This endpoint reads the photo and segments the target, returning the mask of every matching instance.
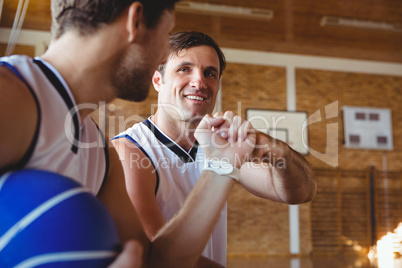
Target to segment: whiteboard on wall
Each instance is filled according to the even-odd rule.
[[[306,125],[307,119],[307,112],[294,112],[273,110],[251,109],[246,109],[246,115],[247,119],[252,125],[256,129],[286,143],[295,150],[302,154],[308,154],[308,133]]]
[[[390,109],[384,108],[356,107],[352,106],[342,106],[343,113],[344,125],[344,146],[347,148],[363,149],[382,150],[393,150],[392,128],[391,113]]]

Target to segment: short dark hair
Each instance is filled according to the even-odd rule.
[[[215,41],[211,37],[206,34],[196,31],[185,31],[179,32],[174,34],[170,36],[169,44],[170,50],[168,58],[172,57],[174,55],[178,55],[182,50],[187,49],[192,47],[203,46],[201,45],[209,46],[215,49],[219,58],[220,69],[219,76],[221,76],[223,71],[226,66],[226,61],[225,57],[223,53]],[[159,65],[158,70],[163,76],[165,65]]]
[[[67,31],[73,29],[77,30],[82,35],[93,33],[103,25],[108,24],[116,20],[122,13],[126,9],[134,2],[138,2],[142,4],[146,24],[148,28],[154,27],[159,21],[163,12],[166,10],[173,10],[175,3],[179,0],[51,0],[52,22],[52,30],[53,38],[56,39],[63,35]]]

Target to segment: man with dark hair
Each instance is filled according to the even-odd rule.
[[[0,58],[0,123],[3,127],[0,131],[0,174],[15,170],[27,168],[48,170],[79,181],[103,202],[114,220],[122,243],[130,241],[126,250],[113,266],[139,267],[141,263],[148,267],[192,267],[199,257],[205,245],[233,184],[232,180],[227,176],[208,171],[203,172],[199,184],[194,189],[192,195],[174,219],[161,230],[152,242],[147,237],[127,194],[122,166],[115,149],[102,141],[102,134],[90,117],[90,113],[99,102],[109,102],[118,97],[139,102],[147,96],[152,74],[159,64],[164,62],[168,54],[168,36],[174,25],[173,0],[116,1],[112,0],[70,1],[56,1],[52,2],[53,26],[53,39],[44,56],[33,59],[23,56],[13,56]],[[208,146],[215,133],[211,130],[226,124],[223,119],[206,116],[197,130],[197,139],[205,148],[206,155],[210,157],[233,159],[234,153],[242,159],[253,149],[255,134],[246,132],[250,129],[246,122],[234,126],[233,139],[239,137],[239,142],[233,143],[219,137],[220,149]],[[205,209],[211,210],[209,215],[199,218]],[[237,166],[232,160],[230,165]]]
[[[137,211],[149,238],[153,239],[160,229],[179,211],[185,200],[201,176],[202,172],[210,167],[209,157],[205,155],[205,147],[200,148],[196,142],[200,142],[194,133],[202,123],[201,119],[207,114],[212,113],[219,89],[220,79],[226,64],[224,55],[212,38],[200,32],[191,31],[176,33],[170,37],[170,51],[167,62],[159,66],[152,79],[154,87],[158,93],[158,108],[155,114],[143,122],[135,125],[113,139],[115,146],[122,161],[129,195]],[[316,189],[309,164],[301,155],[294,151],[286,144],[258,131],[256,145],[249,160],[242,165],[239,172],[231,174],[245,189],[258,196],[280,202],[293,204],[307,202],[314,197]],[[225,206],[220,215],[216,226],[198,263],[200,267],[217,267],[226,266],[226,253],[227,219]],[[231,112],[217,113],[215,117],[221,117],[232,125],[221,126],[216,132],[223,138],[230,142],[235,142],[236,138],[232,134],[232,127],[240,123],[242,119]],[[206,209],[199,219],[208,215],[210,211]],[[275,159],[269,156],[275,154]]]
[[[203,33],[195,31],[187,31],[181,32],[176,33],[170,37],[169,44],[169,55],[171,56],[176,55],[180,52],[184,50],[192,47],[204,45],[209,46],[214,49],[218,56],[219,60],[219,77],[221,76],[226,66],[226,61],[225,57],[223,53],[216,42],[209,36]],[[158,68],[158,72],[163,76],[166,64],[161,64]]]
[[[142,14],[142,20],[146,27],[152,29],[156,27],[159,23],[163,13],[166,11],[173,11],[175,3],[179,0],[139,0],[135,1],[129,0],[118,1],[100,0],[90,0],[78,1],[59,0],[57,1],[51,1],[52,25],[52,35],[54,39],[57,39],[70,29],[77,31],[82,35],[90,34],[95,32],[100,28],[115,21],[133,2],[137,2],[141,4]]]

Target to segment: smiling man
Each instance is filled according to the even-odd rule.
[[[220,75],[225,66],[225,60],[223,54],[213,40],[206,35],[196,32],[186,32],[170,37],[170,52],[167,63],[159,66],[152,79],[155,89],[159,92],[157,113],[143,123],[137,124],[117,137],[126,137],[127,139],[114,139],[114,143],[117,148],[125,166],[126,183],[130,197],[139,214],[149,238],[153,239],[158,232],[174,215],[179,209],[199,178],[205,156],[202,150],[197,148],[194,131],[205,114],[212,113],[219,88]],[[220,217],[214,232],[203,253],[206,258],[200,258],[199,264],[203,263],[210,268],[213,263],[208,258],[224,266],[226,262],[226,207]],[[124,161],[126,154],[129,161]]]
[[[113,139],[124,168],[127,189],[130,197],[140,217],[148,237],[152,240],[158,232],[179,210],[206,167],[205,147],[199,148],[194,133],[204,115],[212,112],[215,105],[222,73],[226,65],[224,55],[216,43],[208,35],[198,32],[192,31],[176,33],[170,39],[170,51],[167,62],[159,67],[155,72],[152,80],[154,87],[158,92],[158,108],[156,113],[145,121],[135,125]],[[241,166],[239,177],[234,176],[245,189],[258,196],[280,202],[293,204],[307,202],[314,197],[316,186],[308,163],[303,157],[285,144],[257,131],[257,143],[248,162]],[[226,266],[227,217],[225,205],[218,219],[214,230],[203,252],[203,256],[197,262],[198,267],[219,267]],[[233,143],[232,126],[241,125],[242,119],[231,112],[217,115],[226,119],[228,128],[222,127],[216,132],[229,141]],[[270,161],[271,154],[285,162],[287,166]],[[200,220],[210,212],[206,209],[199,216]],[[212,142],[211,147],[220,147]]]

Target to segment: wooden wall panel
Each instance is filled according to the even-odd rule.
[[[229,198],[228,207],[228,252],[229,256],[253,256],[276,255],[289,255],[289,239],[288,206],[284,204],[276,203],[255,196],[246,191],[243,187],[236,185]]]
[[[192,14],[176,12],[176,25],[174,32],[185,30],[198,30],[209,34],[215,38],[221,46],[233,48],[248,49],[275,52],[325,56],[398,62],[402,62],[402,35],[397,31],[387,31],[340,27],[320,27],[320,21],[323,15],[330,15],[379,22],[402,23],[402,9],[399,0],[372,0],[369,4],[364,0],[345,1],[335,0],[320,1],[316,0],[294,1],[295,0],[273,1],[249,0],[197,0],[194,2],[207,2],[216,4],[269,9],[273,11],[274,15],[273,20],[265,21],[250,19]],[[22,29],[31,29],[49,31],[51,22],[50,9],[50,1],[30,0]],[[4,3],[0,27],[11,28],[13,23],[18,3],[16,0],[5,0]]]
[[[338,147],[339,149],[339,167],[343,169],[357,169],[364,170],[371,166],[381,169],[383,168],[383,159],[387,158],[387,170],[400,170],[402,163],[402,139],[400,139],[402,132],[402,115],[400,105],[402,98],[402,77],[354,73],[338,72],[314,70],[302,69],[296,69],[296,87],[297,109],[303,111],[307,111],[310,115],[317,111],[321,111],[322,121],[309,125],[309,133],[310,147],[315,150],[325,154],[326,147],[326,125],[329,123],[338,123],[339,129]],[[394,150],[390,151],[347,149],[343,147],[343,123],[341,109],[343,105],[370,107],[387,108],[391,108],[393,133]],[[329,104],[338,100],[339,108],[339,117],[333,119],[325,120],[325,107]],[[306,157],[315,168],[330,168],[330,166],[311,155]]]
[[[307,111],[310,115],[317,111],[321,111],[322,121],[309,126],[309,133],[310,147],[322,153],[326,153],[326,128],[328,123],[337,123],[339,127],[338,131],[339,169],[343,170],[340,177],[341,194],[336,196],[337,171],[311,154],[306,157],[315,169],[324,169],[334,170],[332,175],[325,177],[318,171],[316,175],[318,186],[317,196],[312,203],[313,252],[317,253],[352,254],[366,252],[371,244],[370,230],[369,192],[368,194],[366,172],[372,166],[381,171],[385,168],[385,174],[400,171],[402,162],[402,131],[400,102],[402,101],[402,77],[366,74],[297,69],[296,74],[296,89],[298,110]],[[369,107],[390,108],[392,115],[394,150],[390,151],[347,149],[343,147],[343,123],[341,107],[345,105]],[[381,187],[384,182],[384,177],[380,171],[376,181],[376,207],[376,216],[377,224],[375,232],[378,239],[386,232],[386,224],[388,220],[388,231],[392,231],[401,220],[401,200],[396,196],[396,192],[400,193],[400,178],[389,179],[389,186],[387,194]],[[336,101],[339,105],[339,117],[326,120],[325,106]],[[384,199],[389,199],[389,215],[385,215]],[[330,201],[336,197],[339,202]],[[350,173],[346,170],[356,170]],[[334,213],[327,214],[328,210]]]
[[[50,31],[51,23],[50,1],[44,1],[40,0],[36,1],[30,1],[28,7],[22,28],[25,29],[33,29],[37,30]],[[2,15],[0,25],[2,27],[12,28],[14,21],[19,1],[13,0],[5,0],[4,3]]]
[[[336,255],[340,254],[349,255],[354,255],[367,254],[373,242],[372,238],[374,233],[374,242],[379,239],[388,232],[392,232],[402,220],[402,204],[400,195],[401,189],[401,172],[393,172],[373,171],[374,179],[374,194],[372,195],[370,191],[370,170],[345,170],[316,169],[314,170],[318,187],[317,197],[312,201],[311,210],[312,216],[313,250],[313,254],[320,255]],[[384,185],[384,177],[387,177],[388,182],[386,188]],[[374,214],[372,214],[372,207],[371,198],[373,198]]]
[[[341,235],[340,207],[338,202],[339,198],[338,187],[338,172],[335,170],[314,170],[316,183],[317,183],[317,194],[311,205],[311,214],[313,253],[330,254],[333,252],[339,252],[341,249],[341,243],[340,239]]]
[[[16,45],[12,54],[17,55],[15,54],[26,55],[33,57],[35,56],[35,48],[34,46],[24,45]],[[4,56],[7,48],[7,44],[4,44],[0,43],[0,56]]]
[[[197,2],[212,2],[226,5],[231,4],[239,6],[265,8],[273,10],[274,18],[269,21],[265,21],[237,18],[227,18],[214,16],[187,14],[177,12],[175,31],[190,30],[198,30],[210,34],[220,45],[225,47],[275,52],[360,59],[401,62],[402,56],[402,49],[400,45],[402,41],[402,37],[399,32],[341,27],[320,27],[320,20],[325,15],[332,15],[376,21],[401,22],[400,5],[394,0],[373,1],[369,5],[363,0],[350,1],[346,5],[344,1],[335,0],[321,1],[314,0],[302,1],[294,1],[290,0],[280,1],[254,1],[238,0],[228,1],[224,0],[204,1],[197,0]]]
[[[244,117],[246,116],[245,112],[247,108],[261,109],[284,110],[286,109],[286,69],[281,67],[274,67],[257,65],[237,64],[229,63],[223,74],[222,83],[222,110],[224,111],[231,110],[238,114],[240,114]]]
[[[402,198],[401,194],[402,190],[402,172],[384,172],[378,169],[375,173],[375,197],[376,209],[375,213],[376,217],[376,235],[378,240],[389,232],[395,231],[394,230],[402,220]]]
[[[352,171],[342,170],[340,173],[340,186],[342,205],[340,209],[342,226],[341,238],[342,248],[342,252],[345,254],[351,254],[362,253],[367,254],[371,245],[370,232],[370,207],[368,202],[370,195],[367,185],[368,177],[366,171]]]

